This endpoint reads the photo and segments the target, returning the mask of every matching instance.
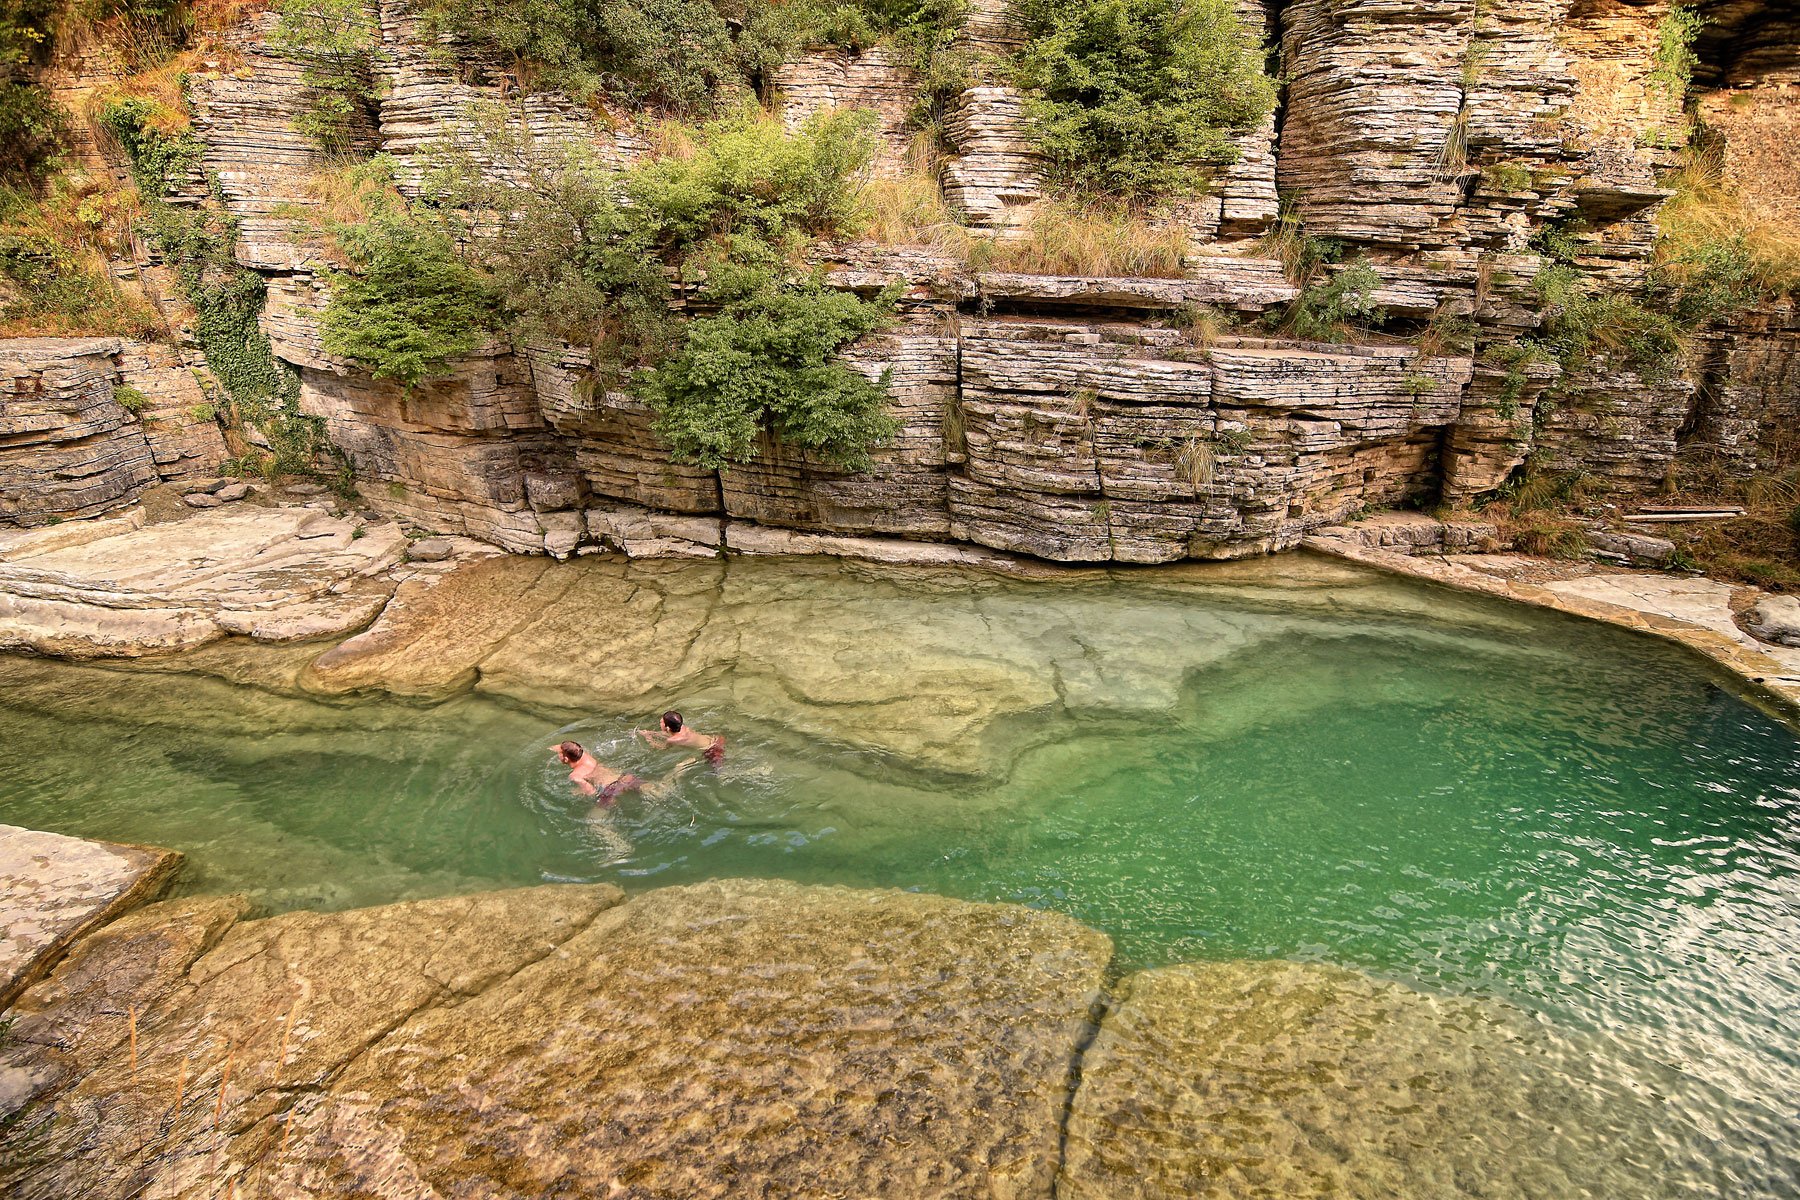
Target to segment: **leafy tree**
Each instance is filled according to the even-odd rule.
[[[1049,159],[1053,181],[1073,190],[1139,201],[1204,185],[1211,166],[1233,162],[1238,155],[1230,136],[1258,125],[1272,109],[1276,87],[1263,69],[1264,52],[1259,37],[1236,12],[1233,0],[1021,0],[1015,10],[1030,37],[1016,64],[1017,83],[1032,91],[1026,108],[1038,146]]]
[[[724,263],[715,267],[696,300],[718,311],[691,322],[680,350],[639,378],[636,389],[657,414],[656,431],[670,442],[680,460],[715,469],[755,458],[758,439],[765,429],[784,445],[811,452],[844,471],[868,469],[871,448],[892,439],[898,425],[886,409],[888,375],[874,383],[834,358],[841,349],[877,328],[891,314],[894,295],[890,291],[871,301],[832,288],[816,275],[793,281],[768,268]]]
[[[412,213],[398,209],[337,230],[339,243],[354,265],[354,271],[333,271],[327,276],[333,293],[323,321],[323,343],[327,352],[364,362],[376,378],[392,378],[411,388],[430,375],[441,373],[451,360],[476,348],[487,334],[499,328],[496,300],[484,280],[456,255],[454,244],[443,229]]]

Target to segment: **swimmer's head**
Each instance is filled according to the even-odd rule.
[[[680,732],[683,727],[683,719],[680,713],[674,710],[670,710],[661,715],[661,725],[665,732],[672,734]]]
[[[556,748],[560,758],[565,764],[572,765],[578,762],[582,757],[584,752],[580,745],[572,741],[565,741]]]

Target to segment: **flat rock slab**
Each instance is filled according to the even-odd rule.
[[[0,1190],[21,1199],[105,1194],[444,1197],[966,1196],[1019,1198],[1050,1195],[1073,1057],[1087,1030],[1112,947],[1105,936],[1055,914],[912,894],[730,880],[650,893],[621,905],[613,888],[556,887],[240,923],[200,954],[218,913],[168,905],[160,972],[130,971],[152,930],[144,921],[107,942],[90,938],[22,1002],[31,1019],[8,1057],[40,1090],[19,1120],[43,1131],[37,1156],[0,1173]],[[96,1034],[81,1037],[63,1014],[78,1012]],[[136,1060],[124,1018],[136,1006]]]
[[[133,656],[188,648],[234,634],[274,641],[319,637],[356,628],[374,618],[393,590],[390,569],[400,561],[407,540],[395,525],[366,528],[307,508],[239,507],[196,514],[184,520],[146,526],[126,520],[95,522],[90,529],[55,529],[0,536],[0,650],[22,650],[68,657]]]
[[[1664,1167],[1681,1151],[1665,1142],[1670,1106],[1680,1107],[1684,1085],[1674,1069],[1645,1079],[1601,1078],[1593,1062],[1613,1062],[1502,1005],[1431,995],[1334,967],[1282,962],[1184,963],[1129,976],[1087,1051],[1068,1126],[1065,1171],[1057,1195],[1077,1200],[1298,1197],[1368,1200],[1538,1200],[1543,1197],[1686,1195],[1665,1182]],[[1709,1154],[1710,1140],[1697,1136],[1685,1153]],[[1718,1164],[1721,1177],[1740,1164]]]
[[[41,975],[79,934],[138,904],[153,898],[171,883],[183,860],[178,851],[92,841],[0,824],[0,1009],[10,1005],[24,988]]]

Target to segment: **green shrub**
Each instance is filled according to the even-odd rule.
[[[862,109],[833,109],[814,115],[794,134],[754,107],[746,107],[696,130],[694,153],[650,160],[629,173],[623,190],[626,203],[651,225],[666,254],[681,255],[709,242],[753,255],[792,252],[811,238],[853,234],[861,219],[857,184],[875,155],[874,114]]]
[[[328,353],[353,359],[367,366],[374,377],[394,379],[409,388],[445,369],[449,361],[474,349],[499,326],[496,301],[479,275],[458,257],[447,233],[408,213],[396,212],[338,230],[339,240],[355,269],[327,273],[332,294],[323,319],[323,345]]]
[[[1662,88],[1677,99],[1684,97],[1691,83],[1693,68],[1699,63],[1693,47],[1699,32],[1708,21],[1691,7],[1678,5],[1671,8],[1657,23],[1658,44],[1652,55],[1652,69],[1648,77],[1652,85]]]
[[[295,128],[328,152],[341,153],[353,147],[360,131],[372,123],[368,109],[373,96],[372,63],[377,40],[371,13],[364,0],[277,0],[278,19],[270,35],[269,43],[302,63],[301,82],[313,91],[306,108],[294,121]]]
[[[1300,340],[1335,342],[1343,340],[1351,325],[1379,325],[1386,321],[1386,312],[1374,302],[1374,293],[1382,286],[1382,280],[1366,260],[1358,259],[1304,288],[1285,314],[1271,314],[1273,323]]]
[[[1263,70],[1264,51],[1259,35],[1242,20],[1231,0],[1021,0],[1014,9],[1029,38],[1016,63],[1016,82],[1028,90],[1027,112],[1036,142],[1048,159],[1052,183],[1085,193],[1139,199],[1192,190],[1206,183],[1211,167],[1236,160],[1232,134],[1256,127],[1272,109],[1276,86]]]
[[[117,385],[113,390],[113,400],[128,413],[134,415],[140,414],[149,404],[149,397],[139,389],[130,385]]]
[[[690,321],[681,349],[637,379],[636,390],[657,414],[656,429],[673,447],[679,459],[713,469],[755,458],[759,434],[768,430],[781,444],[813,453],[840,470],[866,470],[871,448],[890,440],[898,426],[886,410],[886,374],[876,384],[833,358],[839,350],[883,324],[892,311],[892,292],[871,301],[831,288],[816,276],[794,281],[763,267],[719,264],[698,297],[700,303],[718,306],[716,314]]]
[[[163,112],[155,102],[146,98],[128,97],[109,104],[100,114],[99,123],[117,142],[125,154],[135,180],[146,199],[153,201],[167,199],[198,171],[204,152],[204,145],[189,130],[173,133],[164,132],[158,124]]]
[[[57,109],[43,88],[21,82],[0,80],[0,186],[33,187],[49,172],[58,156],[64,123]]]

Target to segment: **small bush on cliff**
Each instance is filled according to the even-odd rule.
[[[20,82],[0,82],[0,187],[32,187],[41,182],[58,157],[64,121],[44,88]]]
[[[1021,0],[1014,10],[1030,38],[1016,61],[1016,81],[1031,92],[1026,108],[1037,144],[1049,160],[1052,182],[1078,192],[1137,200],[1190,190],[1205,184],[1211,167],[1236,160],[1232,134],[1256,127],[1273,108],[1276,86],[1264,71],[1261,37],[1240,18],[1231,0]]]
[[[887,410],[886,373],[875,383],[833,357],[844,347],[878,327],[891,313],[892,294],[870,301],[830,287],[817,275],[795,280],[767,267],[722,263],[714,266],[696,300],[717,310],[690,323],[680,349],[638,379],[637,391],[657,414],[656,427],[682,460],[713,469],[756,458],[758,437],[767,430],[780,444],[812,453],[840,470],[864,470],[870,465],[870,449],[891,439],[898,426]]]
[[[363,0],[277,0],[278,19],[270,36],[269,43],[302,63],[301,80],[312,92],[302,113],[294,119],[294,127],[326,151],[340,154],[354,146],[362,129],[373,127],[369,110],[374,91],[372,68],[377,38],[371,12]]]
[[[1343,341],[1353,326],[1381,325],[1387,318],[1385,310],[1375,303],[1374,296],[1383,281],[1368,262],[1359,259],[1326,274],[1319,268],[1314,281],[1304,288],[1285,313],[1273,316],[1278,328],[1300,340],[1332,342]]]
[[[391,378],[410,388],[425,378],[442,372],[451,360],[476,348],[499,326],[496,299],[480,276],[456,255],[452,241],[444,230],[406,211],[394,211],[337,231],[339,242],[355,269],[328,273],[332,293],[323,320],[322,340],[326,352],[363,362],[375,378]]]
[[[425,0],[423,7],[427,30],[507,63],[522,88],[557,87],[584,101],[607,99],[633,106],[649,105],[673,114],[702,115],[743,96],[749,81],[770,63],[770,52],[757,37],[734,37],[733,24],[742,28],[753,14],[752,2],[684,0]]]

